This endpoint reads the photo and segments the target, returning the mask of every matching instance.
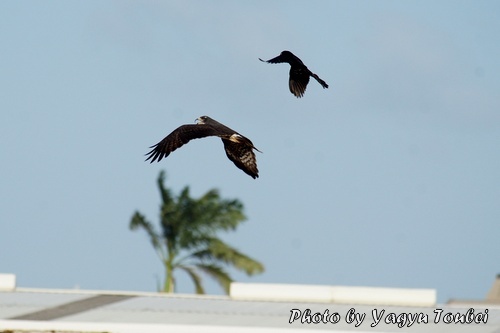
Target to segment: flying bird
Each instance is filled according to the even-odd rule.
[[[227,157],[240,169],[253,178],[258,178],[258,171],[254,149],[260,152],[249,139],[224,125],[207,116],[202,116],[196,119],[197,124],[188,124],[180,126],[155,145],[151,146],[152,150],[146,154],[147,158],[146,161],[150,160],[150,163],[161,160],[175,150],[192,140],[212,136],[216,136],[222,139]]]
[[[289,51],[282,51],[280,55],[272,59],[266,61],[259,58],[260,61],[274,64],[277,63],[283,63],[285,62],[290,64],[289,81],[289,86],[290,92],[298,98],[302,97],[304,94],[308,83],[311,76],[319,82],[324,88],[328,88],[328,84],[320,78],[315,74],[310,71],[299,58]]]

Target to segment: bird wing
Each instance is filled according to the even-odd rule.
[[[305,67],[291,67],[290,72],[289,82],[289,86],[290,92],[298,98],[302,97],[306,90],[307,84],[309,83],[310,71]]]
[[[269,60],[264,60],[260,58],[259,59],[260,61],[274,64],[279,63],[288,62],[288,59],[286,59],[281,55],[278,56]]]
[[[253,178],[258,178],[258,171],[255,153],[253,151],[254,148],[252,143],[246,138],[242,137],[243,140],[237,142],[226,138],[221,138],[224,144],[225,151],[227,156],[238,168],[242,170]]]
[[[296,56],[292,53],[288,51],[283,51],[281,54],[276,57],[266,61],[260,58],[258,59],[264,62],[275,64],[278,63],[288,63],[292,66],[301,66],[299,65],[305,66],[301,60]]]
[[[151,146],[152,150],[146,154],[147,158],[146,161],[150,160],[150,164],[155,161],[161,161],[165,157],[178,148],[189,142],[191,140],[211,136],[216,136],[220,133],[211,126],[200,124],[189,124],[180,126],[155,145]]]

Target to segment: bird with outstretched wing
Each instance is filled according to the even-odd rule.
[[[150,160],[150,163],[161,160],[175,150],[192,140],[212,136],[216,136],[222,139],[227,157],[240,169],[253,178],[258,178],[258,172],[255,154],[253,150],[259,151],[250,140],[233,130],[207,116],[202,116],[197,119],[197,124],[188,124],[180,126],[158,143],[150,147],[152,150],[146,154],[147,158],[146,161]]]
[[[259,58],[260,61],[274,64],[279,63],[289,63],[291,67],[290,66],[289,79],[289,86],[290,92],[298,98],[302,97],[304,94],[310,77],[312,77],[318,81],[322,86],[324,88],[328,88],[328,84],[324,81],[317,75],[311,72],[304,64],[299,58],[289,51],[282,51],[280,55],[272,59],[266,61]]]

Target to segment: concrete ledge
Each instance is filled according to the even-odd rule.
[[[266,284],[244,283],[237,283],[233,282],[230,286],[230,296],[232,299],[247,300],[259,300],[282,301],[314,302],[329,303],[331,302],[331,293],[330,286],[310,285],[280,284]]]
[[[437,297],[435,289],[421,289],[399,288],[364,287],[333,286],[332,288],[332,302],[337,303],[362,304],[365,305],[381,305],[404,306],[435,306]]]
[[[15,290],[16,286],[16,278],[15,274],[1,274],[0,272],[0,291],[11,291]]]
[[[368,287],[333,286],[280,284],[231,283],[230,290],[230,298],[237,300],[283,301],[294,302],[303,302],[326,303],[375,305],[412,306],[435,306],[437,297],[435,289],[414,289],[392,288]]]

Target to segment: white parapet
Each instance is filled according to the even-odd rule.
[[[355,304],[378,305],[409,306],[434,306],[436,303],[437,294],[435,289],[421,289],[399,288],[367,287],[333,286],[331,287],[332,303],[339,303]]]
[[[0,291],[10,291],[15,290],[16,286],[16,278],[15,274],[6,274],[0,273]]]
[[[330,286],[320,285],[271,284],[249,283],[238,283],[232,282],[230,288],[230,295],[231,299],[244,300],[281,301],[304,302],[349,304],[380,305],[407,306],[434,306],[436,303],[436,291],[432,289],[391,288],[373,287]]]
[[[330,286],[312,285],[279,284],[249,283],[239,283],[233,282],[230,286],[230,297],[234,299],[255,300],[289,301],[308,302],[318,302],[327,303],[331,302]]]

